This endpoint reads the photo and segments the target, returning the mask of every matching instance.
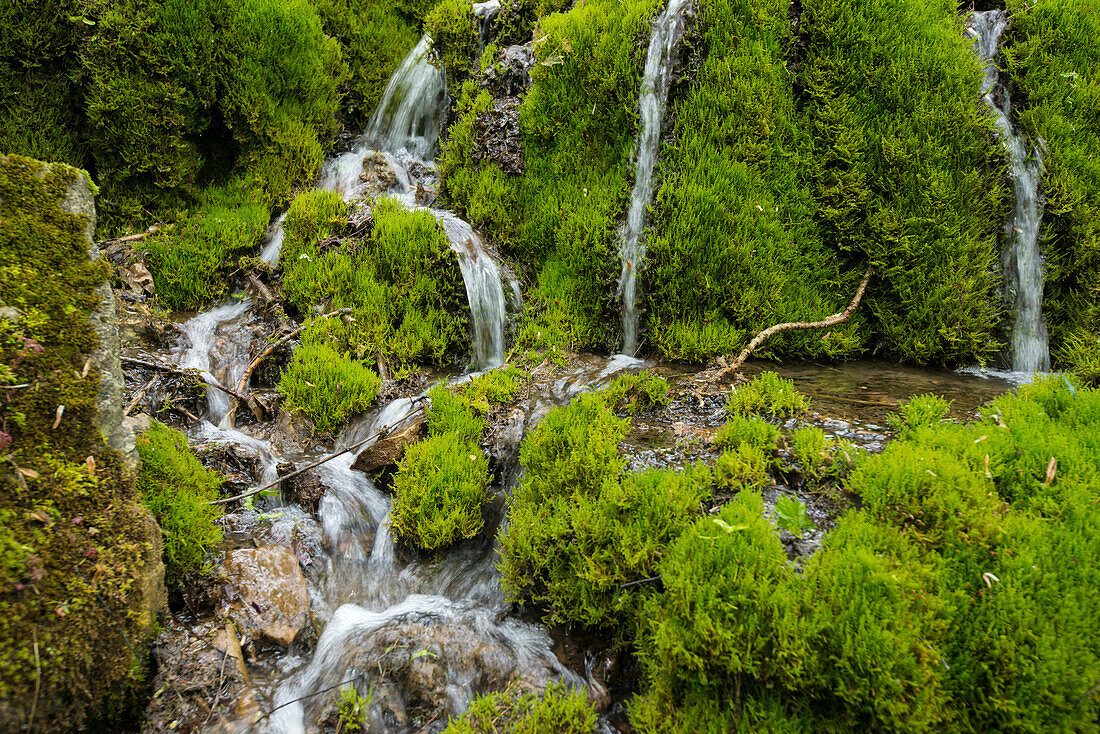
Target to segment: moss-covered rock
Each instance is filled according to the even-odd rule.
[[[443,734],[591,734],[596,731],[596,715],[585,699],[583,691],[569,691],[562,684],[552,685],[540,696],[517,685],[510,686],[507,690],[478,697],[461,717],[451,720]]]
[[[87,173],[62,165],[49,165],[16,156],[0,156],[0,302],[19,316],[0,320],[0,380],[4,394],[0,410],[0,456],[5,465],[0,477],[0,511],[5,519],[0,538],[0,727],[14,730],[25,725],[36,702],[36,728],[63,730],[75,728],[105,706],[118,706],[143,672],[143,647],[152,630],[153,613],[164,603],[159,530],[137,497],[125,439],[111,422],[110,412],[122,413],[118,394],[111,408],[111,384],[117,394],[121,379],[117,353],[96,356],[103,346],[98,333],[109,329],[113,306],[103,309],[105,269],[89,257],[94,216]]]

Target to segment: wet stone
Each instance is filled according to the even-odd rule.
[[[228,553],[220,572],[227,582],[223,592],[227,598],[223,610],[238,626],[241,631],[286,647],[295,639],[309,620],[310,599],[305,579],[299,567],[298,560],[292,552],[280,546],[266,546],[261,548],[235,550]]]

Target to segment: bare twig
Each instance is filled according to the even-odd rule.
[[[762,331],[755,336],[736,359],[722,367],[711,379],[717,381],[723,378],[726,374],[736,371],[752,353],[758,347],[771,336],[784,331],[799,329],[813,329],[833,327],[847,321],[857,308],[865,292],[873,272],[873,266],[868,264],[862,280],[851,302],[844,311],[816,322],[790,322],[774,325]]]
[[[330,686],[310,694],[304,695],[281,704],[275,707],[261,716],[253,722],[254,724],[269,717],[277,711],[285,707],[303,700],[315,697],[350,683],[354,683],[358,678],[352,678]]]
[[[144,232],[130,235],[111,240],[104,241],[98,244],[101,248],[116,244],[131,242],[143,239],[155,233],[161,229],[160,223],[153,225]]]
[[[242,396],[255,369],[280,346],[295,338],[301,331],[304,325],[296,328],[271,344],[249,363],[238,382],[237,392],[242,394],[237,398],[247,402],[247,397]],[[353,309],[349,308],[343,308],[317,317],[321,319],[351,313]]]
[[[159,381],[160,375],[156,375],[151,379],[136,392],[131,400],[124,409],[123,415],[125,416],[129,415],[145,396],[147,391],[154,386],[155,383]]]
[[[38,699],[40,694],[41,670],[39,647],[36,628],[32,628],[33,644],[33,648],[35,659],[36,672],[35,689],[27,732],[30,734],[33,729]]]
[[[380,439],[388,434],[391,428],[387,426],[372,434],[366,438],[352,445],[340,450],[300,469],[296,470],[262,486],[234,496],[209,502],[210,505],[216,505],[225,504],[255,495],[278,486],[282,481],[292,478],[348,452],[352,451],[364,445],[373,439]]]
[[[234,390],[223,386],[209,379],[198,370],[189,370],[176,365],[148,361],[131,357],[123,356],[121,361],[129,364],[179,375],[186,377],[197,375],[207,386],[223,392],[239,400],[247,401],[247,397]]]

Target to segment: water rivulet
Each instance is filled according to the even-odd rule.
[[[1028,150],[1028,140],[1015,128],[1012,119],[1011,90],[1004,84],[994,60],[998,52],[1002,34],[1009,25],[1009,16],[1002,10],[973,12],[970,22],[970,30],[975,39],[976,52],[986,65],[982,89],[983,97],[993,113],[999,134],[1010,158],[1010,175],[1015,196],[1015,204],[1006,228],[1008,244],[1002,257],[1008,299],[1015,312],[1011,341],[1012,370],[1020,372],[1031,373],[1050,371],[1047,326],[1042,313],[1044,281],[1043,263],[1038,241],[1042,212],[1039,187],[1044,167],[1039,147]]]
[[[618,285],[618,296],[622,299],[623,317],[623,353],[633,355],[638,350],[637,273],[645,256],[645,245],[642,234],[646,221],[646,212],[653,195],[653,171],[656,160],[672,68],[672,51],[682,36],[685,7],[691,5],[687,0],[672,0],[653,25],[639,97],[639,115],[641,130],[637,145],[636,175],[629,208],[620,243],[622,270]]]

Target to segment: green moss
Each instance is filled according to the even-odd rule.
[[[432,405],[427,414],[427,423],[429,435],[438,436],[450,433],[459,436],[463,441],[476,445],[486,427],[486,423],[466,397],[443,386],[435,386],[428,393]]]
[[[665,379],[651,370],[622,375],[614,379],[602,393],[609,406],[616,412],[632,414],[639,409],[645,409],[669,404],[669,385]]]
[[[510,503],[508,528],[502,539],[502,585],[509,598],[543,607],[551,620],[578,622],[588,626],[614,628],[619,635],[629,635],[642,600],[652,589],[652,585],[634,583],[653,577],[664,548],[700,510],[700,502],[710,493],[711,472],[703,466],[691,467],[681,473],[654,470],[622,477],[617,445],[629,430],[629,422],[615,417],[601,395],[586,394],[565,407],[554,409],[522,442],[519,455],[525,474]]]
[[[540,696],[514,685],[502,692],[481,696],[475,699],[468,710],[459,719],[452,719],[443,734],[591,734],[596,731],[596,715],[587,702],[583,691],[570,691],[559,683],[553,684]]]
[[[115,695],[141,675],[141,666],[135,660],[150,631],[138,611],[144,601],[137,583],[151,539],[150,527],[118,455],[105,447],[94,422],[100,376],[95,368],[82,377],[84,365],[98,341],[88,319],[99,298],[94,290],[106,279],[102,265],[89,261],[85,218],[60,209],[70,187],[87,174],[64,165],[49,165],[17,156],[0,156],[0,304],[20,310],[18,321],[0,320],[0,381],[9,387],[28,383],[36,387],[5,389],[0,406],[0,430],[5,436],[0,452],[0,514],[3,518],[0,588],[0,700],[29,702],[37,689],[41,700],[35,729],[78,727],[105,696]]]
[[[714,441],[717,446],[727,448],[736,448],[743,444],[764,450],[769,455],[774,454],[780,433],[779,429],[763,420],[755,417],[748,418],[738,415],[734,415],[718,430]]]
[[[1097,157],[1100,97],[1100,52],[1096,40],[1100,31],[1100,9],[1093,5],[1062,0],[1043,0],[1027,3],[1014,0],[1008,3],[1014,22],[1005,43],[1007,66],[1019,91],[1028,101],[1019,114],[1019,122],[1032,140],[1042,140],[1045,170],[1043,187],[1046,199],[1042,227],[1045,268],[1044,313],[1051,327],[1051,344],[1064,367],[1094,369],[1096,350],[1081,350],[1081,342],[1100,332],[1100,310],[1097,306],[1100,280],[1100,161]]]
[[[995,291],[997,284],[997,235],[1004,220],[1003,158],[991,137],[992,123],[976,103],[982,74],[969,42],[961,31],[956,2],[832,0],[809,0],[802,5],[808,46],[804,81],[809,100],[805,110],[815,140],[811,168],[825,243],[835,250],[873,263],[876,273],[865,302],[878,351],[919,363],[969,361],[993,354],[1001,346],[996,335],[1001,325]]]
[[[137,442],[142,464],[137,480],[137,488],[145,504],[153,513],[165,534],[164,555],[167,583],[180,587],[188,576],[204,569],[204,557],[222,541],[222,531],[214,522],[222,513],[221,507],[207,504],[218,497],[223,478],[202,466],[190,449],[186,436],[157,422]]]
[[[424,23],[425,32],[431,37],[433,50],[445,75],[448,85],[456,88],[469,75],[473,56],[477,51],[479,40],[478,24],[474,17],[471,4],[462,0],[441,0],[427,16]]]
[[[754,413],[759,413],[781,417],[788,417],[806,409],[809,404],[809,400],[795,390],[793,382],[779,377],[777,373],[768,371],[762,373],[748,382],[733,389],[727,401],[726,408],[732,416],[744,416]]]
[[[347,205],[333,192],[309,192],[296,198],[287,216],[283,258],[287,298],[302,314],[309,314],[316,305],[352,309],[351,319],[312,320],[302,333],[303,344],[327,344],[358,359],[391,360],[399,367],[427,363],[441,364],[467,349],[468,305],[456,258],[438,221],[427,211],[410,211],[394,199],[381,199],[373,203],[373,227],[368,236],[328,241],[324,238],[342,234],[347,224]]]
[[[764,450],[746,443],[742,443],[736,447],[728,449],[721,454],[716,461],[714,470],[716,483],[722,489],[735,492],[743,488],[760,488],[772,482],[769,470],[771,462]]]
[[[669,549],[659,568],[666,593],[649,599],[643,612],[639,654],[647,671],[648,701],[632,711],[632,722],[642,732],[677,730],[675,708],[689,710],[708,700],[726,702],[725,710],[711,711],[711,724],[703,730],[728,731],[738,712],[728,703],[749,693],[752,679],[797,676],[806,653],[781,630],[785,614],[795,614],[785,590],[791,576],[781,544],[764,514],[760,494],[744,490],[715,517],[699,518]]]
[[[816,219],[818,212],[806,166],[812,146],[785,63],[791,34],[786,0],[714,0],[700,3],[700,38],[695,42],[703,59],[690,88],[670,110],[676,121],[671,143],[662,162],[662,182],[656,196],[653,232],[648,241],[645,281],[652,308],[647,330],[649,340],[667,357],[695,361],[739,351],[755,333],[777,322],[816,320],[843,310],[846,294],[854,291],[862,267],[836,258],[824,244]],[[789,331],[765,345],[767,355],[837,355],[857,352],[866,339],[858,314],[856,321],[830,333]]]
[[[804,478],[815,483],[830,479],[837,479],[851,468],[856,457],[855,447],[849,442],[831,439],[819,428],[812,426],[804,426],[791,433],[791,445],[792,453],[798,464]]]
[[[140,245],[149,255],[148,262],[158,298],[167,308],[183,310],[197,309],[226,294],[229,274],[240,257],[256,248],[264,238],[269,218],[269,209],[262,204],[251,202],[238,186],[231,185],[205,190],[198,208],[180,220],[169,229],[144,240]]]
[[[913,397],[902,406],[898,414],[889,417],[888,422],[891,428],[903,436],[910,431],[923,427],[937,424],[946,418],[951,408],[951,402],[934,394],[931,393]]]
[[[553,347],[560,349],[607,348],[616,343],[613,285],[620,268],[616,246],[617,224],[624,211],[629,187],[629,164],[636,128],[638,87],[651,20],[656,7],[654,0],[598,0],[541,17],[535,50],[538,62],[532,70],[533,84],[522,104],[520,115],[524,166],[522,174],[505,174],[495,162],[477,157],[478,116],[489,110],[493,100],[471,80],[456,92],[456,121],[444,146],[440,164],[442,197],[499,240],[503,252],[530,267],[534,284],[528,294],[528,320],[517,341],[522,348]]]
[[[350,130],[363,129],[380,100],[389,78],[406,54],[416,45],[418,38],[415,24],[410,22],[394,9],[393,4],[376,0],[314,0],[313,4],[322,20],[325,33],[335,39],[340,46],[341,57],[346,63],[349,72],[341,87],[342,111]]]
[[[287,399],[287,407],[304,412],[320,431],[336,432],[349,417],[368,408],[378,395],[379,381],[377,375],[360,361],[343,354],[324,344],[304,344],[293,352],[290,364],[282,376],[278,386],[279,392]]]
[[[483,527],[482,506],[487,499],[486,488],[489,479],[487,459],[476,443],[465,440],[456,432],[445,432],[434,435],[408,448],[394,478],[394,500],[390,514],[390,521],[396,535],[431,551],[451,544],[460,538],[473,538]]]

